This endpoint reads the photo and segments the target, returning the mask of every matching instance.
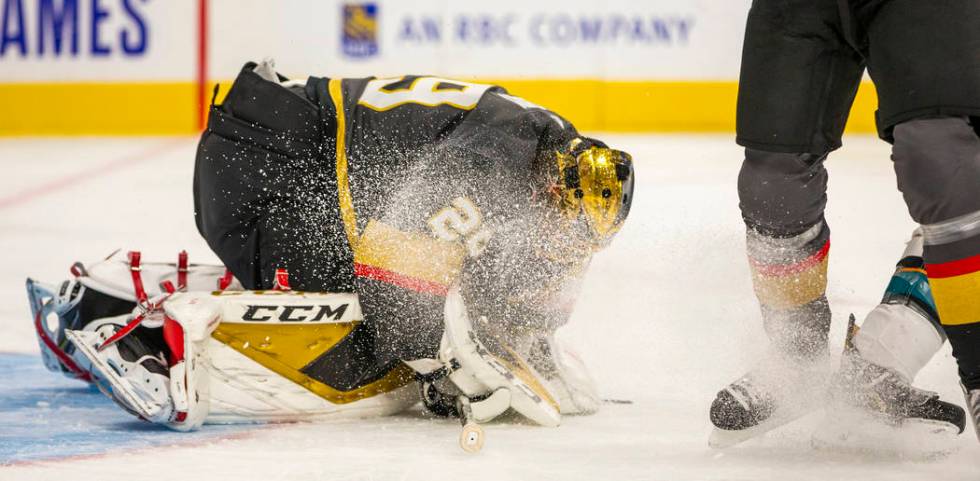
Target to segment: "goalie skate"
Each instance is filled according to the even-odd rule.
[[[160,420],[169,419],[173,411],[168,389],[169,379],[166,362],[143,349],[131,349],[130,344],[138,340],[133,336],[127,337],[100,352],[97,348],[109,338],[104,331],[74,331],[68,330],[65,334],[75,347],[91,364],[92,368],[98,372],[99,388],[124,409],[140,418],[156,422]]]

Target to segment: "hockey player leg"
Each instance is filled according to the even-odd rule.
[[[893,157],[899,184],[913,218],[922,225],[925,267],[940,320],[952,347],[959,369],[959,376],[966,395],[969,416],[975,427],[980,416],[980,347],[980,190],[980,139],[975,118],[959,117],[942,117],[914,120],[897,125],[894,130],[895,141]]]
[[[769,355],[753,369],[718,393],[711,407],[710,418],[716,428],[710,440],[711,446],[722,447],[733,445],[789,422],[816,408],[828,373],[827,338],[830,322],[830,310],[825,296],[829,230],[823,219],[827,173],[822,164],[825,157],[806,154],[778,154],[747,149],[739,183],[741,206],[748,230],[747,245],[755,291],[761,305],[764,325],[772,343]]]
[[[830,231],[824,220],[827,174],[822,164],[828,154],[840,146],[843,128],[864,69],[864,60],[840,34],[843,29],[838,5],[832,2],[756,0],[748,16],[740,76],[736,127],[738,144],[747,148],[738,183],[740,206],[747,228],[747,245],[755,292],[761,304],[764,326],[772,344],[769,355],[759,365],[718,393],[709,415],[716,428],[709,443],[716,447],[735,444],[798,418],[816,407],[828,376],[827,338],[831,315],[825,293]]]
[[[940,348],[945,340],[923,266],[921,233],[917,230],[913,236],[887,287],[881,303],[870,312],[860,329],[851,324],[840,368],[831,385],[831,397],[825,420],[814,435],[814,444],[821,447],[894,452],[909,456],[932,455],[949,451],[955,438],[963,431],[965,419],[963,410],[957,406],[941,400],[937,394],[915,388],[913,382],[917,374]]]

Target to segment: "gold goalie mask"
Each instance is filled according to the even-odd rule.
[[[587,236],[595,248],[601,248],[608,244],[622,226],[629,212],[633,198],[634,170],[631,156],[625,152],[609,148],[601,142],[589,139],[575,138],[563,150],[556,152],[557,174],[552,192],[562,215],[569,225]]]

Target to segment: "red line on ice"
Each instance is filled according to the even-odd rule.
[[[182,140],[160,145],[156,145],[151,148],[124,156],[96,166],[84,171],[72,173],[45,183],[19,191],[5,197],[0,197],[0,210],[26,203],[38,198],[68,189],[84,182],[113,172],[120,169],[133,166],[169,152],[180,146],[186,145],[186,140]]]

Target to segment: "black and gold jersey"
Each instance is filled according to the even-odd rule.
[[[561,256],[562,232],[555,228],[547,199],[548,175],[556,151],[579,135],[572,124],[554,112],[509,94],[501,87],[426,76],[345,79],[310,77],[304,84],[269,81],[245,66],[222,105],[214,106],[199,149],[195,178],[195,205],[199,230],[212,248],[248,289],[271,288],[276,268],[288,269],[293,288],[314,291],[357,291],[366,320],[341,354],[347,358],[365,356],[365,364],[384,365],[401,360],[435,356],[442,331],[444,298],[451,286],[460,286],[474,319],[485,317],[496,325],[535,330],[553,329],[567,319],[576,282],[588,261],[588,255]]]
[[[469,198],[491,196],[514,199],[513,187],[527,190],[532,182],[540,182],[541,161],[551,161],[553,152],[578,135],[571,123],[551,111],[509,94],[502,87],[431,77],[414,75],[388,79],[365,78],[336,80],[310,79],[321,90],[324,83],[335,109],[343,105],[344,143],[351,190],[356,193],[354,203],[362,219],[382,216],[381,209],[387,208],[392,193],[403,189],[407,176],[432,176],[425,181],[437,183],[457,183],[465,176]],[[481,208],[493,210],[505,210],[507,203],[488,198]]]

